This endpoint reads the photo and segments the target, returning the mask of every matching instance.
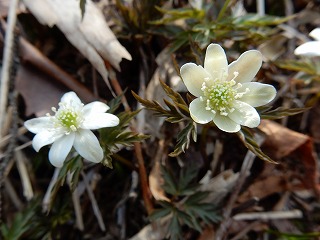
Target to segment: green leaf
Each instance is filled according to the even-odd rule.
[[[51,198],[54,199],[57,193],[61,186],[63,186],[67,177],[67,174],[70,173],[72,174],[71,183],[70,185],[71,191],[75,191],[74,190],[78,184],[79,178],[80,173],[83,168],[83,165],[82,158],[79,156],[76,157],[71,159],[65,162],[61,169],[60,170],[57,180],[52,190],[51,194]],[[48,207],[48,208],[50,212],[51,206]]]
[[[292,16],[286,17],[282,17],[267,15],[261,16],[257,14],[245,14],[245,15],[234,18],[233,23],[233,24],[238,26],[242,25],[247,26],[264,26],[277,25],[286,22],[294,17]]]
[[[186,150],[189,147],[190,141],[191,136],[195,142],[196,140],[197,133],[196,124],[192,121],[194,120],[190,120],[182,131],[178,134],[177,139],[177,143],[175,147],[174,151],[169,154],[170,157],[175,157],[177,156]]]
[[[196,187],[198,187],[198,184],[194,184],[194,181],[197,177],[199,169],[198,168],[196,165],[191,165],[189,166],[185,166],[185,167],[181,169],[179,177],[178,185],[179,195],[186,196],[184,195],[189,195],[192,193],[194,193]]]
[[[178,192],[178,186],[175,179],[171,173],[163,166],[161,166],[161,170],[164,181],[164,184],[162,186],[163,189],[168,193],[174,196],[177,196]]]
[[[319,67],[315,63],[308,59],[304,59],[304,61],[298,60],[290,60],[280,61],[276,61],[275,64],[281,68],[294,71],[301,72],[299,71],[304,72],[312,76],[317,76],[318,80],[320,80],[320,71]]]
[[[161,209],[156,209],[150,214],[149,218],[151,221],[155,221],[156,220],[164,217],[170,214],[172,210],[171,208],[163,208]]]
[[[182,233],[181,226],[179,221],[179,217],[178,217],[176,212],[175,211],[168,227],[168,232],[170,236],[170,239],[176,240],[181,239],[182,235]]]
[[[271,163],[278,164],[277,162],[273,160],[268,156],[264,153],[262,151],[260,147],[255,140],[253,135],[248,128],[242,127],[242,128],[237,134],[240,139],[248,149],[261,159]]]
[[[171,122],[178,122],[184,120],[184,116],[174,107],[172,110],[171,108],[167,109],[163,108],[158,102],[154,101],[150,101],[142,98],[138,95],[136,93],[132,92],[133,95],[137,100],[139,102],[147,109],[155,112],[155,115],[161,117],[166,117],[166,121]],[[169,105],[171,106],[169,107],[173,106],[172,104],[167,101],[165,102]]]
[[[114,151],[119,149],[119,145],[126,146],[132,146],[134,142],[140,142],[150,137],[146,135],[141,134],[128,130],[128,126],[134,117],[138,114],[140,110],[131,112],[127,111],[128,112],[123,112],[117,115],[120,121],[118,126],[108,128],[104,128],[99,130],[100,138],[100,142],[104,150],[105,158],[101,163],[107,167],[112,168],[112,155]]]
[[[310,109],[311,108],[294,108],[286,109],[288,108],[279,107],[279,108],[265,112],[260,113],[260,117],[263,119],[267,119],[271,120],[280,119],[284,117],[295,115],[306,111]]]
[[[173,9],[167,10],[169,9],[165,9],[158,7],[156,7],[157,10],[163,14],[164,14],[164,17],[161,19],[150,22],[151,24],[158,25],[166,24],[171,23],[177,20],[186,19],[198,19],[200,20],[204,18],[205,14],[206,13],[202,10],[191,8],[182,8],[171,10]]]

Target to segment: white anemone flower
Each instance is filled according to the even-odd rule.
[[[309,35],[317,41],[310,41],[303,44],[296,48],[294,52],[295,55],[299,55],[303,56],[310,57],[320,56],[320,28],[315,28],[317,29],[312,30]]]
[[[187,63],[182,66],[180,72],[183,80],[189,92],[197,97],[190,104],[189,108],[192,119],[196,122],[201,124],[205,124],[213,121],[218,128],[226,132],[238,132],[242,125],[252,128],[257,127],[260,123],[260,116],[254,107],[262,106],[273,100],[276,94],[275,88],[271,85],[255,82],[251,82],[259,70],[262,64],[262,56],[260,52],[256,50],[251,50],[244,53],[235,61],[228,65],[226,55],[222,47],[217,44],[211,44],[207,47],[204,63],[204,67],[191,63]]]
[[[72,147],[84,158],[92,162],[97,163],[101,162],[104,156],[103,151],[97,138],[91,130],[94,130],[106,127],[113,127],[119,125],[119,118],[112,114],[105,112],[110,108],[104,103],[97,101],[84,105],[74,92],[68,92],[63,95],[59,104],[59,110],[53,107],[52,110],[55,113],[53,117],[49,113],[45,116],[28,120],[24,124],[29,131],[36,134],[32,143],[34,149],[38,152],[43,146],[52,144],[49,153],[49,160],[53,166],[60,168],[63,164]]]

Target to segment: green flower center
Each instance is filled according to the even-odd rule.
[[[238,72],[234,72],[234,78],[229,81],[217,79],[213,81],[209,79],[205,79],[202,85],[201,90],[203,91],[203,95],[200,98],[201,101],[205,101],[206,105],[206,110],[211,112],[215,114],[218,113],[221,115],[226,116],[235,110],[233,104],[234,100],[241,98],[245,94],[249,92],[249,90],[247,87],[244,92],[238,92],[238,89],[243,85],[240,83],[236,83],[235,79],[238,75]],[[208,83],[210,80],[210,86]]]
[[[232,102],[236,99],[237,93],[236,89],[232,87],[237,83],[233,80],[229,81],[216,80],[211,86],[207,86],[206,80],[202,85],[202,86],[201,90],[203,91],[203,96],[199,99],[206,102],[206,110],[210,111],[214,113],[218,112],[222,115],[227,116],[228,114],[229,113],[234,111],[234,108],[232,106]]]
[[[75,131],[79,126],[78,117],[79,119],[78,113],[71,109],[66,109],[68,110],[62,110],[57,112],[56,118],[60,121],[61,125],[62,125],[67,128],[73,131]]]
[[[65,134],[69,134],[73,132],[77,131],[84,119],[81,110],[83,106],[82,104],[77,105],[71,104],[73,103],[68,104],[64,102],[60,102],[59,105],[59,109],[57,110],[53,106],[52,111],[55,112],[54,120],[54,126],[57,127],[63,127],[65,132]]]

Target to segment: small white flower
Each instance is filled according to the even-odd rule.
[[[303,44],[296,48],[294,52],[295,55],[299,55],[303,56],[310,57],[320,56],[320,28],[317,28],[312,31],[311,31],[309,35],[315,39],[317,41],[310,41]]]
[[[52,165],[56,167],[62,167],[64,162],[72,147],[84,158],[90,161],[97,163],[103,161],[103,151],[96,136],[89,130],[93,130],[101,128],[117,126],[119,123],[119,118],[112,114],[106,112],[109,108],[107,105],[101,102],[97,101],[84,105],[74,92],[68,92],[62,96],[58,111],[54,106],[51,110],[55,113],[52,117],[48,112],[47,116],[36,118],[29,120],[24,123],[25,127],[31,132],[36,134],[32,143],[34,149],[38,152],[44,145],[52,144],[49,154],[49,159]]]
[[[252,128],[258,126],[260,122],[260,116],[254,107],[265,105],[271,101],[276,96],[276,91],[273,86],[256,82],[251,82],[262,65],[262,56],[260,52],[255,50],[251,50],[244,53],[240,56],[238,60],[233,62],[229,66],[223,48],[217,44],[210,44],[207,49],[204,63],[204,67],[191,63],[187,63],[182,66],[180,72],[183,80],[189,92],[197,97],[190,104],[189,108],[192,119],[197,123],[204,124],[213,121],[219,129],[228,132],[238,132],[242,125]]]

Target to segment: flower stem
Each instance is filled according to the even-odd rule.
[[[222,8],[219,13],[216,22],[217,20],[217,22],[221,20],[221,19],[224,15],[231,0],[226,0]]]

